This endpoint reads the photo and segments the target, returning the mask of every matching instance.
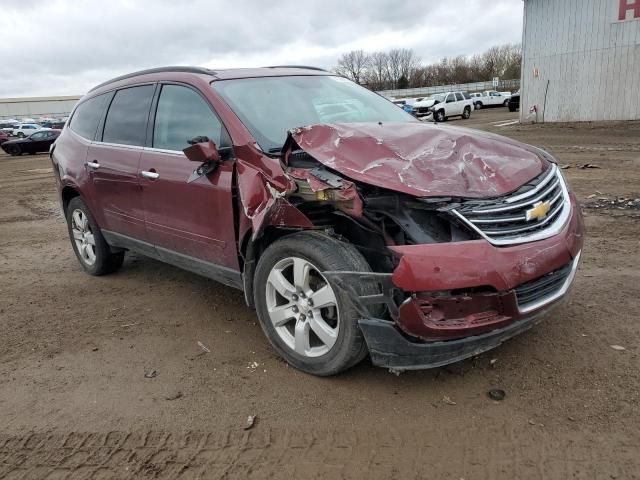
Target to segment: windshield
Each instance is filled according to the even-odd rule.
[[[253,135],[263,150],[270,151],[280,150],[286,139],[287,131],[293,128],[322,123],[385,122],[407,122],[416,121],[413,117],[386,99],[344,78],[332,76],[293,76],[289,77],[272,77],[252,78],[218,81],[212,82],[212,88],[221,95]]]

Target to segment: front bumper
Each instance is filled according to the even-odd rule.
[[[374,365],[399,371],[435,368],[472,357],[497,347],[509,339],[526,331],[544,319],[560,302],[556,303],[524,317],[504,327],[493,330],[486,333],[454,340],[433,342],[417,342],[405,336],[395,327],[394,322],[376,319],[363,319],[358,322],[363,333],[369,349],[371,360]]]
[[[571,195],[571,213],[568,221],[558,234],[543,240],[499,248],[484,240],[389,247],[400,259],[393,273],[322,272],[338,288],[347,291],[361,319],[359,323],[375,365],[402,370],[432,368],[461,360],[494,348],[510,338],[530,328],[551,312],[565,297],[574,280],[581,256],[584,226],[575,198]],[[392,320],[381,320],[380,304],[385,304]],[[369,288],[359,289],[355,286],[369,284]],[[362,291],[379,293],[363,295]]]

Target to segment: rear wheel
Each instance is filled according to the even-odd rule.
[[[18,156],[22,155],[22,151],[20,147],[17,145],[10,145],[5,147],[6,150],[10,155],[14,156]]]
[[[508,104],[508,100],[506,100],[503,102],[503,106],[505,106],[505,108]]]
[[[254,299],[261,327],[275,350],[291,365],[308,373],[323,376],[336,374],[360,362],[367,354],[366,343],[358,325],[359,315],[349,300],[348,294],[339,289],[323,276],[324,271],[370,271],[370,266],[354,246],[317,232],[300,232],[286,237],[270,245],[260,258],[254,280]]]
[[[471,115],[471,108],[467,106],[467,107],[464,108],[462,116],[463,119],[469,119]]]
[[[476,102],[475,105],[475,109],[478,110],[482,109],[483,107],[483,106],[482,102]]]
[[[84,270],[89,274],[98,276],[114,272],[121,267],[124,259],[124,251],[112,252],[87,206],[81,197],[74,197],[69,203],[66,214],[70,239],[76,256]]]
[[[17,135],[18,138],[24,138],[24,133],[22,132],[18,132]]]

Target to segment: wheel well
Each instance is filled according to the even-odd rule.
[[[339,240],[352,245],[359,250],[373,271],[384,272],[393,271],[393,258],[386,246],[382,236],[362,225],[347,215],[331,215],[322,222],[316,217],[316,231],[323,232]],[[302,230],[298,228],[285,228],[273,226],[267,226],[259,238],[253,241],[251,231],[246,233],[240,245],[240,268],[243,273],[243,285],[247,304],[253,308],[253,280],[256,267],[261,256],[268,246],[279,239]]]
[[[63,188],[61,194],[63,210],[66,216],[67,209],[70,202],[74,197],[80,196],[79,192],[72,187],[67,186]]]

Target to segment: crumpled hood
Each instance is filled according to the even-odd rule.
[[[436,101],[435,99],[424,99],[420,101],[416,101],[413,106],[416,107],[429,107],[434,105]]]
[[[416,122],[401,123],[373,123],[323,124],[293,129],[290,134],[300,148],[326,166],[353,180],[420,197],[447,196],[474,198],[483,198],[499,196],[512,192],[544,171],[549,165],[533,147],[496,135],[469,129]]]

